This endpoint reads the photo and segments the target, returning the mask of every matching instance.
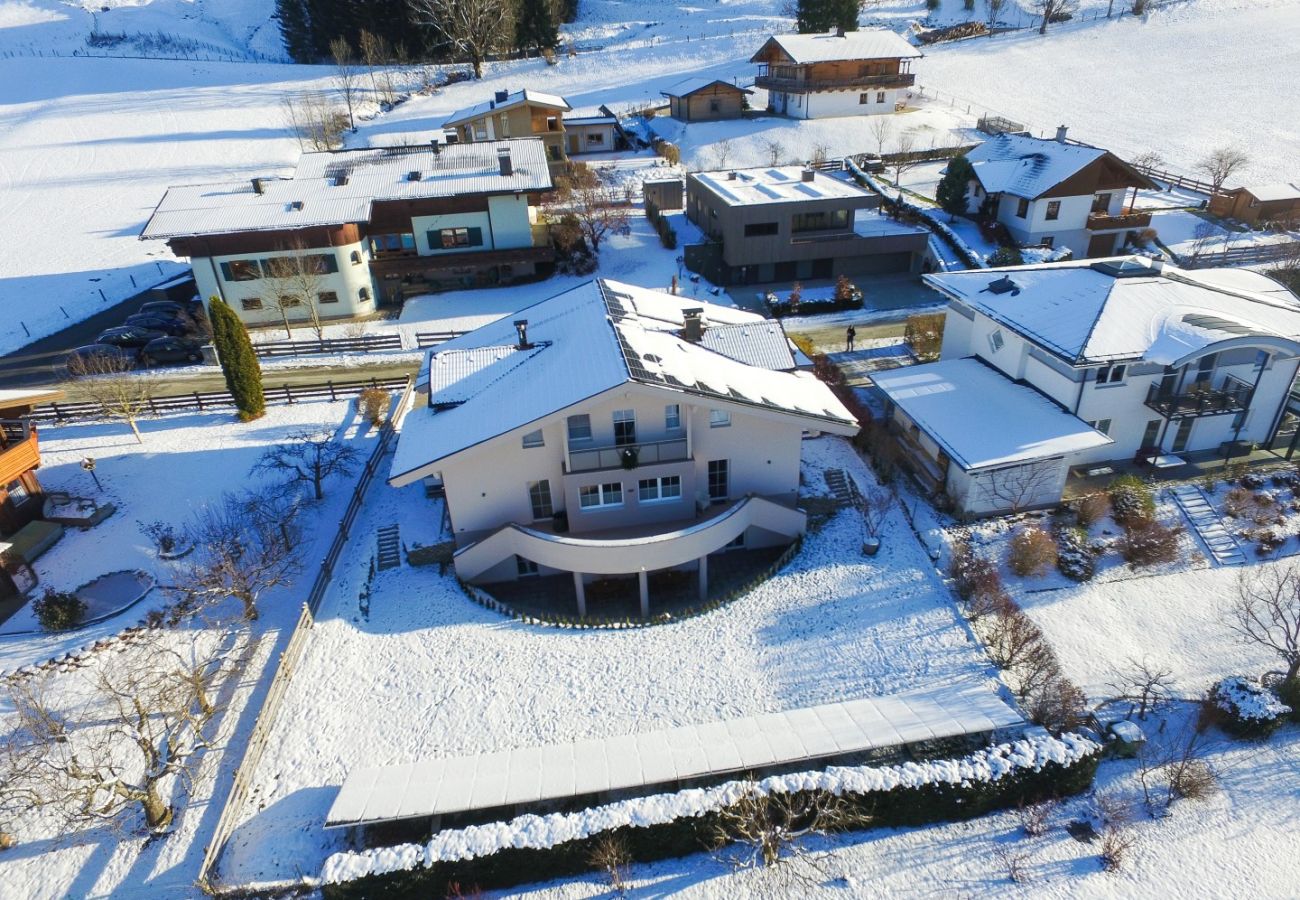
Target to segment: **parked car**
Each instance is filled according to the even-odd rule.
[[[150,301],[143,304],[138,311],[137,315],[144,315],[174,317],[193,317],[200,304],[188,304],[175,301]]]
[[[162,332],[130,325],[106,329],[96,339],[97,343],[114,345],[125,348],[139,349],[154,339],[167,336]]]
[[[160,317],[151,315],[135,314],[125,319],[125,325],[157,331],[170,336],[186,336],[195,332],[195,327],[192,322],[182,318]]]
[[[103,371],[110,372],[133,367],[137,361],[137,354],[134,350],[111,344],[97,343],[76,348],[69,352],[66,362],[68,372],[74,376],[100,371],[102,362]]]
[[[175,336],[168,336],[155,339],[146,344],[140,352],[141,361],[147,366],[163,364],[175,364],[199,362],[203,359],[203,347],[202,343]]]

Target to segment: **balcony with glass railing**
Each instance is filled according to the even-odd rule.
[[[1159,383],[1151,384],[1144,404],[1168,419],[1210,416],[1241,412],[1248,409],[1252,389],[1251,385],[1231,375],[1225,375],[1217,388],[1211,380],[1197,381],[1180,391],[1167,390]]]

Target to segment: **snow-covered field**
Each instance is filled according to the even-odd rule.
[[[366,616],[357,605],[373,545],[360,541],[342,563],[259,769],[253,794],[222,862],[222,876],[235,884],[292,879],[300,872],[314,874],[343,837],[319,828],[338,787],[351,768],[637,732],[932,686],[990,679],[989,663],[969,636],[919,543],[895,510],[877,558],[860,556],[861,524],[847,511],[834,518],[779,575],[723,609],[681,623],[627,631],[578,631],[522,625],[479,607],[434,568],[405,567],[376,574]],[[377,495],[358,530],[400,521],[404,542],[432,542],[439,509],[416,487]],[[841,439],[823,438],[805,443],[807,483],[821,486],[823,466],[837,466],[869,479],[862,462]]]

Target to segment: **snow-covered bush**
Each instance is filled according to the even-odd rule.
[[[710,850],[719,814],[750,793],[836,799],[841,805],[869,814],[872,825],[886,827],[965,819],[996,810],[1082,792],[1091,784],[1101,747],[1076,734],[1033,736],[960,757],[884,766],[833,767],[748,781],[731,781],[715,786],[629,799],[574,812],[519,816],[512,820],[437,832],[429,842],[336,853],[327,860],[320,877],[326,900],[383,896],[444,896],[452,883],[492,889],[590,871],[592,851],[598,842],[615,836],[633,860],[644,862]]]
[[[1209,714],[1204,716],[1231,734],[1244,738],[1261,739],[1269,737],[1292,712],[1292,708],[1254,679],[1244,676],[1232,676],[1217,683],[1209,690],[1203,709]]]
[[[1008,565],[1014,573],[1022,577],[1039,576],[1046,574],[1057,562],[1058,553],[1056,543],[1050,533],[1038,526],[1028,525],[1018,530],[1011,539],[1009,548]]]
[[[987,257],[987,265],[991,268],[1020,265],[1024,262],[1023,256],[1018,248],[1007,246],[1001,246]]]
[[[1080,527],[1064,527],[1057,532],[1057,554],[1056,565],[1061,574],[1074,581],[1081,582],[1090,580],[1095,575],[1096,565],[1096,554],[1090,545],[1087,533]]]
[[[1110,499],[1106,493],[1098,492],[1083,497],[1076,501],[1073,506],[1078,524],[1086,529],[1096,524],[1110,514]]]
[[[1121,524],[1126,524],[1130,521],[1141,519],[1149,519],[1154,515],[1155,507],[1154,500],[1149,486],[1136,476],[1123,475],[1112,480],[1107,489],[1114,519]]]
[[[61,631],[76,627],[83,619],[88,606],[73,592],[61,592],[47,588],[43,595],[33,602],[33,611],[42,627],[48,631]]]
[[[1125,533],[1115,542],[1115,547],[1126,562],[1135,567],[1151,566],[1175,561],[1179,554],[1179,538],[1184,530],[1179,526],[1168,526],[1152,519],[1129,520],[1125,525]]]
[[[996,565],[990,560],[975,553],[969,541],[961,541],[954,549],[949,568],[949,573],[959,597],[971,604],[986,602],[991,598],[1005,595],[1001,578]]]

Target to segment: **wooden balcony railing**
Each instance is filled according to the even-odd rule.
[[[1087,229],[1092,230],[1102,230],[1128,228],[1144,228],[1149,226],[1151,222],[1151,213],[1127,211],[1119,215],[1110,215],[1102,213],[1090,213],[1087,220]]]
[[[24,473],[41,465],[36,430],[28,426],[25,437],[8,443],[0,453],[0,485],[8,484]]]
[[[755,81],[755,86],[760,88],[785,92],[806,92],[823,90],[910,87],[915,83],[915,73],[896,73],[881,75],[863,76],[844,79],[799,79],[760,74]]]

